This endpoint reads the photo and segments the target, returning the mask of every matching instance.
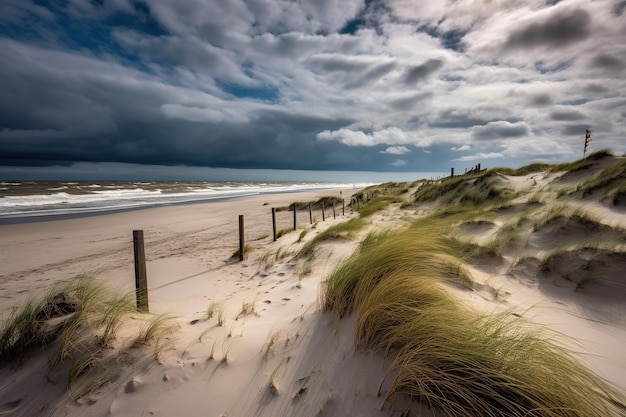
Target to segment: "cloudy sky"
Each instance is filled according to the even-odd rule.
[[[0,166],[25,170],[53,166],[97,166],[101,163],[206,167],[382,171],[446,171],[474,166],[516,166],[535,161],[554,162],[581,158],[586,128],[594,132],[590,150],[608,148],[621,155],[626,149],[626,0],[197,0],[1,0],[0,5]]]

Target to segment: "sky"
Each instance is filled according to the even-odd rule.
[[[533,162],[560,162],[582,158],[586,128],[594,134],[588,150],[610,149],[621,156],[626,150],[626,0],[219,0],[1,0],[0,5],[0,177],[7,173],[45,176],[55,172],[96,172],[120,169],[167,167],[167,172],[212,167],[243,169],[336,170],[395,172],[458,172],[476,165],[517,167]]]

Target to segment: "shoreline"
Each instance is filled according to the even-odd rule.
[[[3,301],[0,311],[0,321],[6,319],[11,308],[18,305],[27,295],[88,271],[97,271],[115,286],[131,291],[134,285],[132,231],[138,229],[145,230],[146,250],[150,284],[159,281],[171,273],[169,264],[182,263],[181,269],[186,275],[175,272],[179,276],[192,275],[223,265],[238,247],[238,214],[245,215],[246,241],[255,242],[256,246],[272,244],[271,206],[285,206],[297,200],[315,200],[323,196],[342,194],[348,200],[353,189],[323,188],[314,190],[267,193],[191,203],[163,205],[111,212],[91,213],[87,215],[49,216],[32,221],[0,223],[0,290],[0,297]],[[277,230],[293,227],[292,211],[277,214]],[[308,212],[298,217],[299,228],[308,225]],[[313,213],[321,221],[320,211]]]
[[[345,191],[349,188],[339,187],[328,188],[324,187],[309,188],[292,190],[272,191],[264,191],[232,196],[221,196],[177,202],[151,203],[135,206],[120,207],[118,208],[102,209],[96,208],[92,210],[86,209],[78,209],[74,212],[56,213],[41,214],[37,213],[29,214],[22,214],[0,215],[0,226],[6,225],[35,223],[60,220],[67,220],[100,216],[163,207],[202,204],[210,204],[216,202],[228,201],[243,198],[263,195],[284,194],[291,194],[311,192],[317,192],[326,190],[331,191],[336,190]],[[359,190],[360,188],[355,187],[350,190]]]

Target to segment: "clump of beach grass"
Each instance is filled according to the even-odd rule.
[[[592,417],[623,415],[626,411],[622,394],[574,359],[569,353],[552,342],[540,332],[519,320],[513,321],[505,315],[485,316],[461,305],[441,284],[442,279],[461,281],[471,278],[464,275],[463,269],[449,261],[456,256],[456,250],[446,237],[446,226],[432,219],[421,221],[407,230],[370,233],[353,256],[338,266],[324,283],[321,302],[325,310],[334,312],[341,316],[352,313],[355,321],[355,343],[359,348],[372,350],[396,356],[384,379],[392,381],[386,394],[387,400],[402,395],[436,408],[444,415],[452,417],[505,416]]]
[[[315,248],[320,242],[333,239],[349,239],[357,232],[363,229],[367,225],[367,221],[360,217],[351,219],[348,221],[335,224],[321,232],[305,243],[299,253],[300,256],[312,256]]]
[[[244,256],[251,252],[254,248],[255,247],[251,245],[246,243],[243,248],[243,254]],[[231,256],[231,258],[236,258],[240,256],[240,252],[239,247]]]
[[[44,348],[59,338],[61,358],[65,358],[81,344],[82,335],[91,331],[100,333],[98,340],[100,344],[105,345],[113,339],[124,315],[135,311],[134,303],[129,295],[120,296],[109,291],[102,285],[85,275],[77,277],[69,283],[51,290],[42,296],[32,298],[13,312],[0,331],[0,360],[4,362],[16,359],[22,359],[29,349],[38,346]]]
[[[131,346],[138,347],[155,340],[155,357],[163,346],[160,342],[172,317],[162,315],[146,321],[147,316],[137,313],[131,294],[118,294],[110,290],[86,273],[63,285],[54,288],[41,296],[33,298],[14,311],[0,330],[0,361],[6,363],[17,360],[24,361],[37,347],[45,352],[51,352],[56,359],[51,361],[51,365],[55,366],[62,362],[69,362],[67,378],[67,390],[73,398],[83,397],[93,392],[116,376],[109,365],[119,357],[130,354],[123,341],[117,341],[118,331],[126,317],[132,316],[146,323],[134,340]]]
[[[583,196],[591,194],[596,190],[605,187],[609,187],[618,182],[619,182],[617,189],[623,189],[623,182],[626,177],[626,159],[621,159],[607,166],[603,169],[582,182],[578,188],[578,190],[583,192]],[[609,189],[606,194],[610,194],[616,190]]]
[[[396,196],[391,196],[388,195],[375,198],[363,206],[360,211],[360,217],[364,218],[370,216],[376,212],[380,211],[386,208],[391,204],[396,203],[406,203],[406,200],[400,197]]]
[[[234,321],[239,320],[239,318],[251,315],[256,314],[255,302],[253,301],[251,302],[244,302],[242,303],[242,307],[239,313],[236,317]]]

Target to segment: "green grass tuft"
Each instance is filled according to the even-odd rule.
[[[299,253],[299,256],[311,256],[319,243],[326,240],[337,239],[349,239],[355,233],[363,229],[367,223],[363,218],[354,218],[349,221],[335,224],[315,236],[310,240],[306,242]]]
[[[618,182],[619,182],[615,190],[608,190],[606,194],[612,194],[618,190],[622,192],[626,189],[623,181],[626,179],[626,159],[621,159],[607,166],[603,169],[589,178],[582,182],[578,188],[578,190],[583,192],[583,196],[591,194],[596,190],[604,187],[608,187]]]
[[[375,198],[363,206],[360,211],[360,217],[365,218],[370,216],[376,212],[380,211],[386,208],[391,204],[396,203],[406,203],[406,200],[400,197],[396,196],[381,196]]]
[[[450,223],[434,216],[417,222],[407,230],[369,234],[353,256],[338,266],[324,283],[321,300],[324,309],[342,315],[354,313],[356,346],[396,356],[385,377],[391,383],[385,398],[390,399],[402,395],[436,408],[445,416],[505,416],[592,417],[624,415],[623,395],[537,331],[518,320],[502,316],[484,316],[462,306],[441,285],[442,279],[462,283],[472,279],[464,270],[462,261],[465,251],[448,238]]]

